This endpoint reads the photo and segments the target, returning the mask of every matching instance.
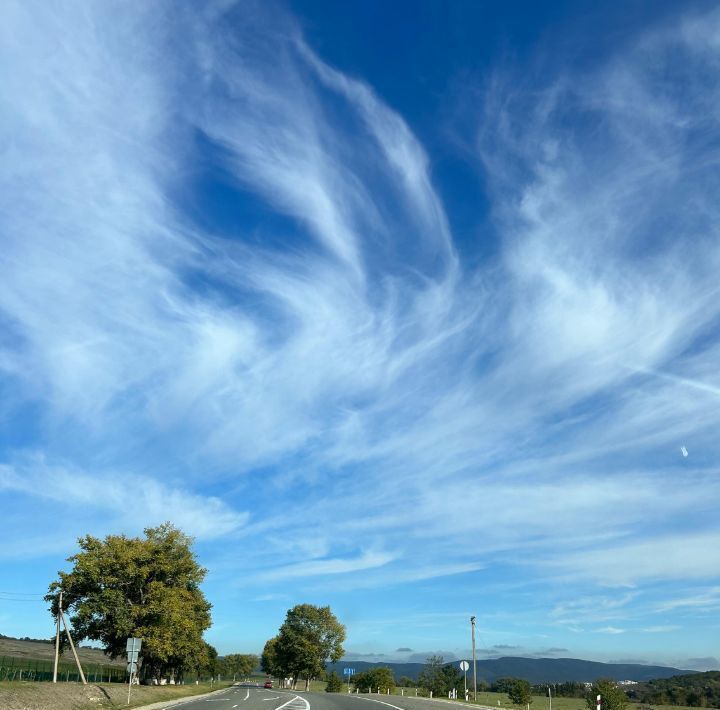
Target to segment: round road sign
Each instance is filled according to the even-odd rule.
[[[469,669],[469,665],[467,661],[464,660],[460,662],[460,668],[462,671],[466,671]]]

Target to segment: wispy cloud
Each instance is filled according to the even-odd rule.
[[[3,492],[17,502],[33,498],[52,515],[65,500],[89,513],[82,523],[65,519],[69,541],[92,523],[98,531],[172,520],[199,537],[247,541],[242,562],[254,571],[235,580],[235,550],[213,551],[218,568],[238,585],[309,585],[336,593],[484,574],[542,586],[550,575],[568,582],[566,592],[544,597],[543,613],[556,625],[577,629],[637,615],[636,592],[606,593],[602,585],[649,587],[670,580],[714,584],[720,567],[718,402],[719,378],[718,119],[712,68],[718,63],[717,12],[650,29],[593,68],[549,72],[541,83],[521,69],[496,72],[474,107],[468,129],[492,207],[490,257],[475,258],[476,245],[454,236],[430,156],[408,121],[367,83],[332,66],[311,47],[288,12],[264,3],[148,4],[53,8],[10,2],[2,33],[0,64],[14,69],[0,88],[3,159],[0,163],[0,354],[1,416],[22,431],[0,450]],[[713,608],[711,592],[667,601],[661,612]]]

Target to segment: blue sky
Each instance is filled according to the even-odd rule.
[[[720,625],[720,178],[720,13],[708,3],[295,2],[67,3],[57,6],[25,1],[5,3],[0,31],[0,240],[0,633],[49,637],[52,623],[39,598],[82,534],[138,533],[168,519],[195,537],[215,622],[207,637],[222,652],[260,650],[295,602],[329,604],[348,628],[348,657],[396,660],[468,656],[470,614],[477,615],[481,656],[537,655],[668,663],[686,668],[718,668]]]

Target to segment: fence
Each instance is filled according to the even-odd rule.
[[[47,681],[53,681],[53,661],[47,661],[14,657],[0,656],[0,680]],[[96,683],[101,682],[127,682],[127,675],[124,667],[96,664],[82,664],[84,674],[88,682]],[[81,680],[76,665],[65,662],[60,662],[58,668],[58,681],[67,682],[77,682]]]

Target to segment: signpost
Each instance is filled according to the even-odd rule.
[[[466,701],[468,700],[467,679],[467,672],[469,668],[469,664],[466,660],[462,660],[459,667],[464,673],[464,696]]]
[[[137,672],[137,664],[142,643],[142,639],[133,637],[127,639],[126,649],[128,661],[127,670],[129,674],[128,705],[130,704],[131,687],[135,676]]]
[[[353,668],[347,668],[347,667],[343,669],[343,675],[348,677],[347,678],[348,688],[348,693],[350,693],[350,679],[355,673],[355,669]]]

